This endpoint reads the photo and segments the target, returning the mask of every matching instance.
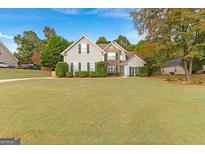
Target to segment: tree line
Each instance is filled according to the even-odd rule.
[[[182,64],[185,71],[186,76],[186,80],[190,81],[191,79],[192,72],[198,69],[205,63],[205,15],[205,9],[166,9],[142,9],[131,12],[131,15],[133,19],[134,25],[139,35],[146,34],[145,40],[138,43],[137,48],[138,52],[144,57],[146,62],[150,69],[150,73],[152,73],[161,66],[161,64],[170,59],[176,58],[180,57],[182,60]]]
[[[59,36],[53,28],[46,26],[43,30],[44,35],[44,39],[40,39],[37,34],[33,31],[29,30],[30,31],[24,31],[22,35],[19,34],[14,37],[14,41],[17,45],[18,46],[16,50],[17,50],[14,54],[19,60],[21,65],[22,64],[34,64],[40,66],[48,67],[54,69],[57,62],[62,61],[63,57],[59,54],[73,43],[73,42],[67,40],[61,36]],[[136,45],[130,43],[126,36],[119,35],[117,39],[115,41],[117,42],[123,47],[128,50],[135,50]],[[95,43],[100,44],[106,44],[111,43],[104,36],[100,36]]]

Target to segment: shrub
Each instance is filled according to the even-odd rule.
[[[68,78],[72,78],[73,76],[73,72],[66,72],[66,77]]]
[[[200,85],[203,84],[203,81],[199,80],[192,80],[191,83],[192,84]]]
[[[142,66],[144,67],[139,67],[139,69],[137,73],[136,71],[136,76],[143,77],[145,77],[149,75],[149,68],[146,66]]]
[[[101,61],[102,62],[97,62],[96,66],[97,68],[96,67],[96,72],[98,77],[106,77],[107,75],[107,67],[105,62]]]
[[[97,77],[97,73],[94,71],[90,71],[89,73],[89,77],[93,78]]]
[[[165,80],[170,81],[177,81],[179,79],[177,78],[173,75],[168,75],[167,79]]]
[[[66,75],[67,70],[68,72],[68,64],[64,62],[58,62],[56,66],[55,71],[57,77],[65,77]]]
[[[78,71],[80,72],[75,72],[75,76],[78,77],[84,78],[89,76],[89,72],[87,71]]]
[[[118,72],[113,73],[114,76],[120,76],[120,73]]]

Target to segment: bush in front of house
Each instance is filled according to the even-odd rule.
[[[68,78],[72,78],[73,76],[73,72],[66,72],[66,77]]]
[[[149,75],[149,68],[146,66],[142,66],[144,67],[139,67],[139,69],[137,73],[136,71],[136,76],[143,77],[145,77]]]
[[[64,62],[58,62],[56,65],[55,72],[57,77],[65,77],[66,75],[67,70],[68,72],[68,64]]]
[[[94,71],[90,71],[89,73],[89,77],[93,78],[97,77],[97,73]]]
[[[96,65],[97,69],[96,67],[96,72],[98,77],[106,77],[107,75],[107,67],[105,62],[101,61],[102,62],[97,62]]]
[[[79,72],[75,72],[75,76],[78,77],[84,78],[89,76],[89,72],[87,71],[77,71]]]

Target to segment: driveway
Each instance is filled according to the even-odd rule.
[[[0,80],[0,83],[10,82],[15,81],[30,80],[43,79],[51,79],[54,77],[37,77],[33,78],[26,78],[12,79],[6,79]]]

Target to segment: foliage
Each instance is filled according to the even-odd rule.
[[[115,41],[124,48],[129,51],[130,51],[134,50],[135,46],[130,43],[126,36],[120,35],[119,35],[117,39]]]
[[[43,30],[46,40],[47,41],[51,39],[52,37],[57,36],[55,30],[54,29],[47,26],[43,28],[45,29]]]
[[[136,76],[143,77],[145,77],[149,75],[149,68],[146,66],[142,66],[144,67],[139,67],[139,69],[137,73],[136,71]]]
[[[94,71],[90,71],[89,73],[89,77],[93,78],[97,77],[97,73]]]
[[[55,68],[55,65],[60,61],[62,61],[62,55],[61,57],[60,53],[67,48],[70,44],[67,40],[63,38],[58,36],[55,36],[51,38],[50,39],[47,44],[45,48],[42,53],[40,61],[40,64],[45,67]]]
[[[66,72],[66,77],[68,78],[72,78],[73,76],[73,72]]]
[[[166,79],[168,81],[175,81],[180,80],[178,78],[173,75],[168,75]]]
[[[89,72],[87,71],[77,71],[79,72],[75,72],[75,76],[78,77],[84,78],[89,76]]]
[[[205,9],[140,9],[142,10],[132,12],[131,15],[132,16],[137,30],[139,34],[147,34],[146,40],[152,40],[157,41],[166,46],[165,50],[164,50],[163,54],[168,60],[170,57],[175,58],[181,56],[183,60],[183,64],[185,71],[186,75],[186,79],[189,81],[191,79],[193,60],[194,58],[202,56],[204,53],[205,30],[204,26],[205,14]]]
[[[107,44],[111,42],[107,40],[104,36],[100,36],[96,42],[96,44]]]
[[[203,81],[201,80],[193,80],[192,79],[191,84],[199,85],[203,84]]]
[[[144,42],[144,40],[140,40],[135,46],[134,50],[137,51],[139,51],[141,48]]]
[[[14,53],[14,54],[19,60],[21,64],[31,64],[33,63],[32,58],[32,56],[34,52],[35,51],[43,49],[44,46],[40,39],[38,37],[36,33],[32,31],[25,31],[24,30],[23,35],[17,34],[19,35],[14,36],[14,41],[17,45],[17,52]]]
[[[96,67],[96,72],[98,77],[106,77],[107,75],[107,67],[105,62],[101,61],[102,62],[97,62],[96,65],[97,69]]]
[[[67,70],[68,72],[68,64],[64,62],[58,62],[56,66],[55,71],[57,77],[65,77],[66,75]]]
[[[200,58],[202,59],[197,58],[194,58],[193,63],[193,67],[192,72],[194,73],[198,71],[203,69],[203,65],[205,65],[205,58]]]

